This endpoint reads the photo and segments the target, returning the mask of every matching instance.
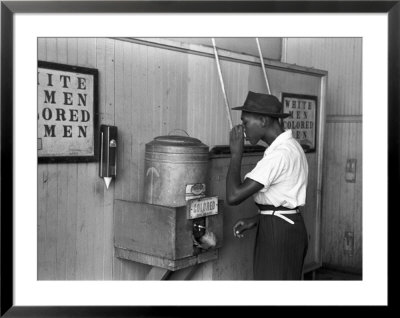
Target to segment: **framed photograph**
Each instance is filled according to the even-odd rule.
[[[128,60],[138,68],[145,67],[150,58],[154,67],[149,72],[153,82],[170,81],[169,77],[162,78],[158,73],[159,61],[166,61],[165,56],[154,54],[154,49],[136,49],[141,53],[148,53],[149,59],[134,60],[132,47],[126,44],[108,45],[118,37],[129,41],[129,37],[176,37],[233,36],[227,30],[234,27],[234,37],[248,37],[268,32],[267,37],[346,37],[348,33],[336,33],[343,21],[340,14],[356,13],[360,17],[366,12],[369,20],[375,13],[386,20],[376,33],[388,31],[388,41],[383,43],[362,42],[370,49],[387,48],[389,55],[369,54],[369,66],[387,61],[388,83],[385,76],[364,78],[373,82],[373,87],[363,88],[363,93],[379,97],[379,111],[383,111],[383,122],[388,117],[388,149],[384,148],[379,155],[390,154],[389,167],[392,176],[398,175],[400,65],[400,1],[137,1],[1,1],[1,298],[1,316],[12,317],[81,317],[190,316],[195,310],[209,316],[215,314],[215,306],[229,306],[245,315],[257,306],[270,306],[274,309],[283,306],[334,305],[369,305],[379,298],[379,305],[385,302],[387,276],[385,270],[386,236],[376,234],[379,229],[390,227],[383,212],[380,218],[374,217],[373,232],[369,225],[371,213],[363,213],[363,222],[368,222],[362,235],[374,232],[373,244],[364,244],[363,275],[365,280],[344,286],[340,284],[280,284],[276,282],[236,285],[243,282],[219,282],[214,284],[142,282],[135,281],[131,263],[115,260],[112,247],[104,254],[104,242],[112,241],[113,199],[125,196],[136,199],[132,193],[138,189],[131,183],[105,190],[96,165],[97,125],[103,123],[113,125],[115,102],[130,106],[135,97],[130,91],[134,78],[132,69],[125,71],[123,62],[114,67],[116,53],[120,61]],[[309,122],[298,135],[310,152],[318,146],[318,136],[312,135],[312,117],[320,118],[315,90],[304,96],[289,96],[295,89],[287,87],[285,97],[303,103],[310,100]],[[41,255],[48,277],[73,277],[74,281],[39,280],[37,260],[44,249],[37,249],[38,232],[49,225],[50,235],[42,237],[52,248]],[[136,120],[136,113],[126,106],[118,119],[130,134],[120,135],[142,146],[127,118]],[[387,196],[368,191],[368,182],[363,185],[363,199],[382,198],[366,204],[370,209],[379,209]],[[385,144],[386,135],[382,137],[363,126],[364,141]],[[128,166],[133,162],[130,158],[118,168],[121,176],[130,182],[132,175]],[[142,85],[148,77],[133,84],[153,97],[158,87]],[[160,272],[138,265],[139,275],[161,277]],[[162,120],[152,126],[147,121],[137,122],[143,130],[162,129]],[[393,203],[394,192],[398,190],[398,180],[390,178],[389,200]],[[38,38],[66,39],[42,42],[43,51],[35,55]],[[330,32],[313,34],[326,20],[330,21]],[[199,63],[191,74],[204,76],[206,70]],[[172,112],[163,114],[172,120],[179,115],[186,119],[187,113]],[[261,90],[264,86],[260,76],[249,80]],[[208,80],[206,88],[218,94],[219,89]],[[369,273],[372,267],[381,269],[379,279]],[[386,179],[370,178],[364,180],[386,185]],[[97,281],[86,280],[94,271],[102,278]],[[170,103],[177,101],[190,102],[188,96],[180,95]],[[76,91],[67,90],[69,78],[74,80]],[[26,29],[29,41],[20,40],[21,29]],[[45,27],[34,33],[29,31],[41,22]],[[64,252],[79,244],[84,248],[76,252]],[[142,117],[154,117],[154,110],[140,113]],[[302,34],[296,32],[308,23],[313,25]],[[61,80],[57,89],[50,90],[56,77]],[[42,211],[38,212],[40,200],[47,200]],[[56,142],[44,142],[43,138],[61,138]],[[68,236],[67,228],[73,228],[76,237]],[[199,105],[207,102],[198,91]],[[125,151],[135,157],[136,153],[133,147]],[[75,135],[78,140],[77,146],[69,142]],[[371,157],[364,156],[365,161],[371,168]],[[378,94],[375,90],[378,85],[386,85]],[[58,233],[65,237],[53,244]],[[117,272],[128,279],[118,281]],[[362,36],[362,28],[351,35]],[[236,59],[232,56],[222,62],[228,63]],[[104,73],[95,73],[100,64]],[[39,94],[43,104],[37,109]],[[38,95],[37,76],[38,69],[40,90]],[[159,102],[153,98],[156,113]],[[25,118],[30,118],[29,127],[25,125]],[[371,245],[380,247],[371,253]],[[81,271],[69,271],[73,265]],[[386,38],[375,34],[374,40]],[[68,38],[91,38],[83,41]],[[39,128],[43,139],[38,141]],[[330,98],[323,96],[329,106]],[[195,29],[196,24],[201,30],[187,32]],[[366,59],[363,54],[363,72]],[[187,292],[192,286],[195,293]],[[116,81],[124,85],[115,86]]]
[[[97,160],[98,152],[98,96],[98,71],[95,69],[43,61],[38,61],[38,163],[61,162],[88,162]]]
[[[316,130],[317,124],[316,120],[317,116],[317,110],[318,100],[317,96],[286,93],[282,93],[283,112],[291,115],[283,120],[284,129],[291,129],[294,137],[300,144],[305,152],[313,152],[316,148]]]

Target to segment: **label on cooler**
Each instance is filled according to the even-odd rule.
[[[188,219],[192,219],[218,214],[218,197],[203,197],[205,198],[196,199],[188,201],[187,206],[188,215]]]
[[[185,199],[186,201],[198,198],[202,198],[205,197],[206,185],[202,183],[197,183],[195,184],[190,184],[186,185],[186,189],[185,194],[186,192]]]

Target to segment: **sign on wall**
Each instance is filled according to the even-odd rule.
[[[282,93],[282,101],[284,113],[290,113],[290,116],[283,120],[284,125],[284,129],[291,129],[294,137],[302,146],[305,152],[315,151],[316,145],[316,118],[317,96],[303,95],[286,93]]]
[[[37,83],[38,87],[38,123],[37,140],[38,162],[85,162],[97,160],[97,150],[98,146],[97,139],[97,126],[98,114],[97,97],[98,71],[95,69],[38,61]]]

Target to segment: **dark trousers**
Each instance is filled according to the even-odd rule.
[[[259,220],[257,228],[256,240],[254,254],[254,280],[301,280],[302,276],[302,270],[308,246],[308,238],[303,218],[300,213],[295,214],[284,215],[295,223],[291,224],[284,220],[274,215],[259,215]]]

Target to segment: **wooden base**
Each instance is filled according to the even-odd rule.
[[[218,249],[213,249],[204,252],[197,255],[175,260],[166,259],[161,257],[150,255],[130,250],[124,249],[119,247],[115,247],[115,256],[123,259],[133,261],[150,265],[174,271],[205,262],[219,258],[218,257]]]
[[[308,264],[303,267],[302,280],[304,280],[304,275],[311,272],[312,276],[312,280],[315,280],[315,270],[316,270],[321,267],[321,263],[315,262],[313,262]]]
[[[169,275],[170,271],[167,269],[162,268],[153,266],[147,275],[146,278],[146,280],[166,280]]]
[[[304,265],[303,270],[303,275],[309,272],[314,271],[322,266],[322,264],[317,262],[311,262],[311,263]]]

